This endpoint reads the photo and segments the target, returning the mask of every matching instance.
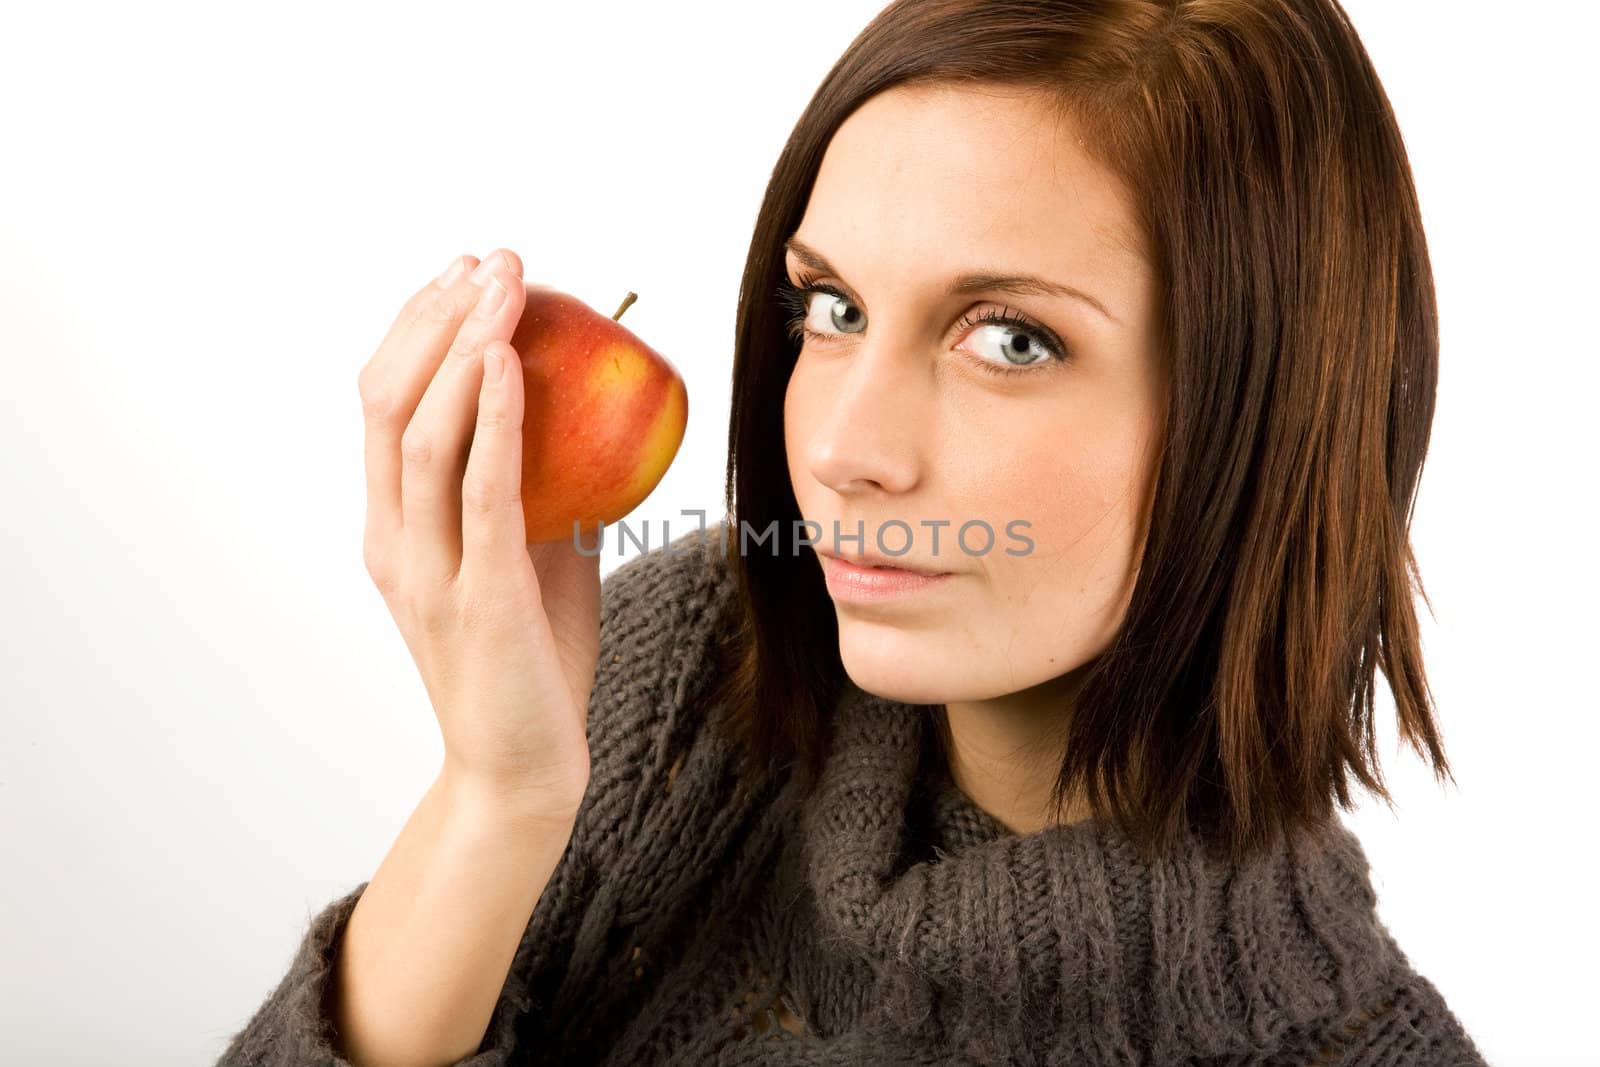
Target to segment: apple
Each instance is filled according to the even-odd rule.
[[[526,303],[511,342],[521,358],[525,400],[523,427],[522,502],[528,544],[573,538],[576,521],[590,542],[597,523],[610,525],[633,510],[655,488],[675,457],[686,429],[688,404],[684,380],[672,364],[617,321],[637,296],[631,292],[610,319],[572,296],[548,286],[524,281]]]

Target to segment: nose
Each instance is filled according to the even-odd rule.
[[[816,408],[826,412],[812,428],[807,445],[807,462],[816,481],[843,495],[858,495],[865,492],[906,493],[917,485],[920,469],[921,426],[926,426],[928,406],[918,361],[883,344],[862,343],[830,381],[828,391]]]

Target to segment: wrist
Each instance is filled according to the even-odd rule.
[[[487,777],[456,766],[446,758],[433,785],[443,795],[450,812],[478,825],[526,827],[530,825],[553,825],[570,830],[587,789],[588,775],[576,773],[551,781],[511,780]]]

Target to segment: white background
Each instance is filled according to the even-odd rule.
[[[803,3],[614,3],[427,6],[13,5],[0,23],[0,580],[0,1060],[17,1063],[209,1064],[281,977],[311,914],[373,873],[437,768],[441,742],[413,664],[360,560],[364,497],[356,376],[403,299],[458,254],[511,246],[540,279],[610,314],[628,289],[641,295],[623,321],[682,369],[693,401],[680,458],[639,513],[658,523],[688,507],[720,515],[734,303],[756,209],[782,141],[827,70],[879,2]],[[1598,1064],[1592,862],[1595,730],[1593,485],[1596,360],[1592,4],[1353,1],[1348,5],[1401,120],[1425,213],[1441,307],[1443,358],[1437,415],[1413,535],[1435,616],[1420,605],[1430,674],[1459,788],[1437,786],[1382,720],[1398,816],[1370,802],[1348,818],[1371,857],[1383,919],[1496,1064]]]

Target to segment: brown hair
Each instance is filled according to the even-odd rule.
[[[1153,256],[1162,303],[1169,404],[1142,562],[1123,625],[1086,671],[1068,714],[1054,803],[1079,795],[1153,857],[1186,819],[1212,828],[1234,856],[1245,856],[1278,834],[1314,830],[1350,803],[1349,774],[1393,807],[1378,765],[1374,727],[1375,672],[1381,667],[1393,694],[1400,731],[1441,780],[1450,775],[1422,666],[1408,525],[1434,413],[1438,337],[1430,264],[1406,152],[1389,102],[1342,7],[1330,0],[894,0],[849,45],[810,101],[776,163],[755,227],[739,296],[727,473],[727,561],[736,576],[738,610],[714,696],[757,769],[820,768],[829,713],[845,684],[833,609],[816,566],[804,566],[782,432],[784,390],[797,353],[772,294],[785,272],[783,243],[800,222],[825,149],[837,127],[868,98],[894,86],[931,83],[1035,89],[1081,128],[1090,151],[1126,183]],[[776,539],[742,552],[739,531],[767,532]]]

